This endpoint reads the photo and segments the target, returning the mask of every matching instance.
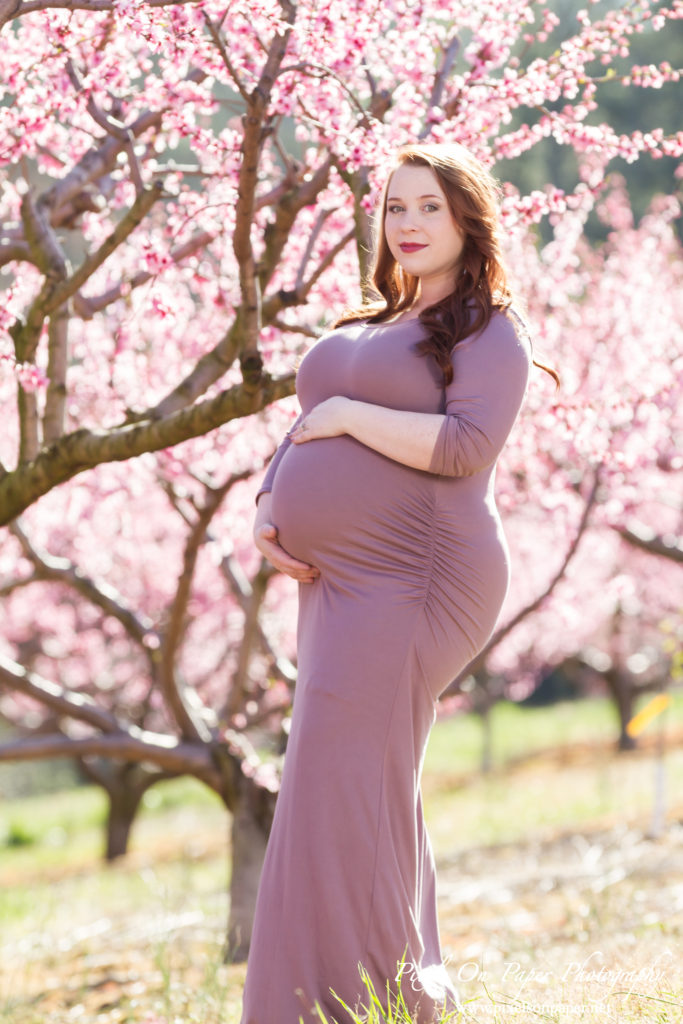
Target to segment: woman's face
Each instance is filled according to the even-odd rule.
[[[420,165],[403,164],[392,174],[388,188],[384,226],[386,239],[392,256],[406,272],[420,278],[423,295],[428,284],[430,293],[443,292],[443,296],[451,293],[465,243],[465,236],[452,217],[446,198],[436,175],[431,168]]]

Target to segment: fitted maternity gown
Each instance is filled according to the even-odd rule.
[[[272,490],[272,517],[282,548],[320,569],[314,583],[299,584],[298,675],[282,782],[260,885],[243,1002],[243,1024],[310,1024],[316,1000],[331,1021],[347,1024],[350,1019],[330,988],[353,1008],[364,993],[358,969],[361,962],[381,995],[405,958],[401,989],[417,1021],[429,1022],[444,1005],[454,1010],[457,998],[442,961],[437,927],[434,862],[423,819],[419,785],[424,752],[438,696],[483,646],[492,631],[508,586],[508,553],[493,497],[494,464],[517,416],[527,384],[531,349],[518,317],[496,311],[487,328],[457,345],[452,356],[454,381],[445,389],[434,358],[417,354],[413,345],[428,334],[419,321],[344,325],[325,336],[305,355],[297,375],[297,393],[303,415],[334,394],[395,409],[444,414],[428,471],[408,467],[345,435],[294,444],[286,436],[271,462],[259,493]]]

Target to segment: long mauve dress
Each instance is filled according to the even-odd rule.
[[[478,652],[492,632],[508,586],[508,553],[493,495],[494,465],[519,411],[527,384],[531,349],[519,318],[497,311],[486,329],[456,345],[452,357],[455,379],[444,389],[434,358],[421,356],[413,346],[427,331],[417,320],[376,325],[359,322],[331,331],[305,355],[297,375],[297,393],[303,414],[335,394],[399,410],[445,414],[428,471],[407,467],[346,435],[294,445],[286,436],[272,460],[259,493],[272,490],[272,517],[283,549],[321,569],[316,582],[299,585],[298,676],[283,776],[259,891],[244,994],[242,1024],[304,1024],[320,1019],[311,1011],[317,1001],[327,1020],[347,1024],[350,1019],[331,989],[353,1008],[365,995],[357,965],[364,965],[381,997],[396,977],[398,961],[406,961],[400,988],[417,1022],[429,1022],[444,1007],[456,1009],[457,997],[441,957],[437,923],[434,861],[423,818],[419,784],[425,749],[439,695]]]

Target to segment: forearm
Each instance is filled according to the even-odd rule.
[[[445,419],[445,415],[391,409],[360,401],[350,400],[346,432],[365,445],[386,456],[405,465],[422,470],[429,470],[437,438]]]
[[[271,514],[272,508],[272,499],[270,491],[263,491],[257,497],[256,512],[254,524],[255,529],[264,522],[272,522]]]
[[[269,464],[260,488],[255,498],[257,505],[261,505],[263,501],[263,495],[271,491],[277,468],[291,442],[291,433],[302,420],[302,415],[300,414],[293,425],[287,433],[272,458]]]

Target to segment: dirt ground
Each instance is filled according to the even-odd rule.
[[[588,827],[547,830],[540,837],[488,846],[471,846],[437,857],[439,909],[443,954],[466,1007],[466,1018],[474,1024],[521,1024],[582,1021],[586,1024],[680,1024],[683,1019],[683,794],[671,794],[666,822],[656,839],[649,834],[650,815],[626,822],[604,819]],[[222,944],[228,912],[225,879],[226,851],[224,821],[183,820],[184,836],[175,827],[147,838],[124,862],[108,867],[70,861],[35,874],[23,870],[3,883],[14,899],[14,917],[0,923],[0,1024],[237,1024],[245,966],[222,963]],[[559,771],[555,756],[521,769],[515,782],[536,796],[532,778],[549,804],[558,785],[579,785],[582,757],[573,752],[573,772]],[[448,802],[448,814],[457,814],[457,803]],[[458,821],[448,819],[447,826],[457,832]]]
[[[440,916],[444,949],[448,951],[451,970],[472,1013],[490,1019],[494,1008],[509,1007],[510,1013],[527,1005],[558,1019],[682,1021],[683,1012],[683,826],[672,822],[658,839],[649,838],[641,828],[619,825],[590,833],[558,835],[551,840],[467,851],[440,865]]]

